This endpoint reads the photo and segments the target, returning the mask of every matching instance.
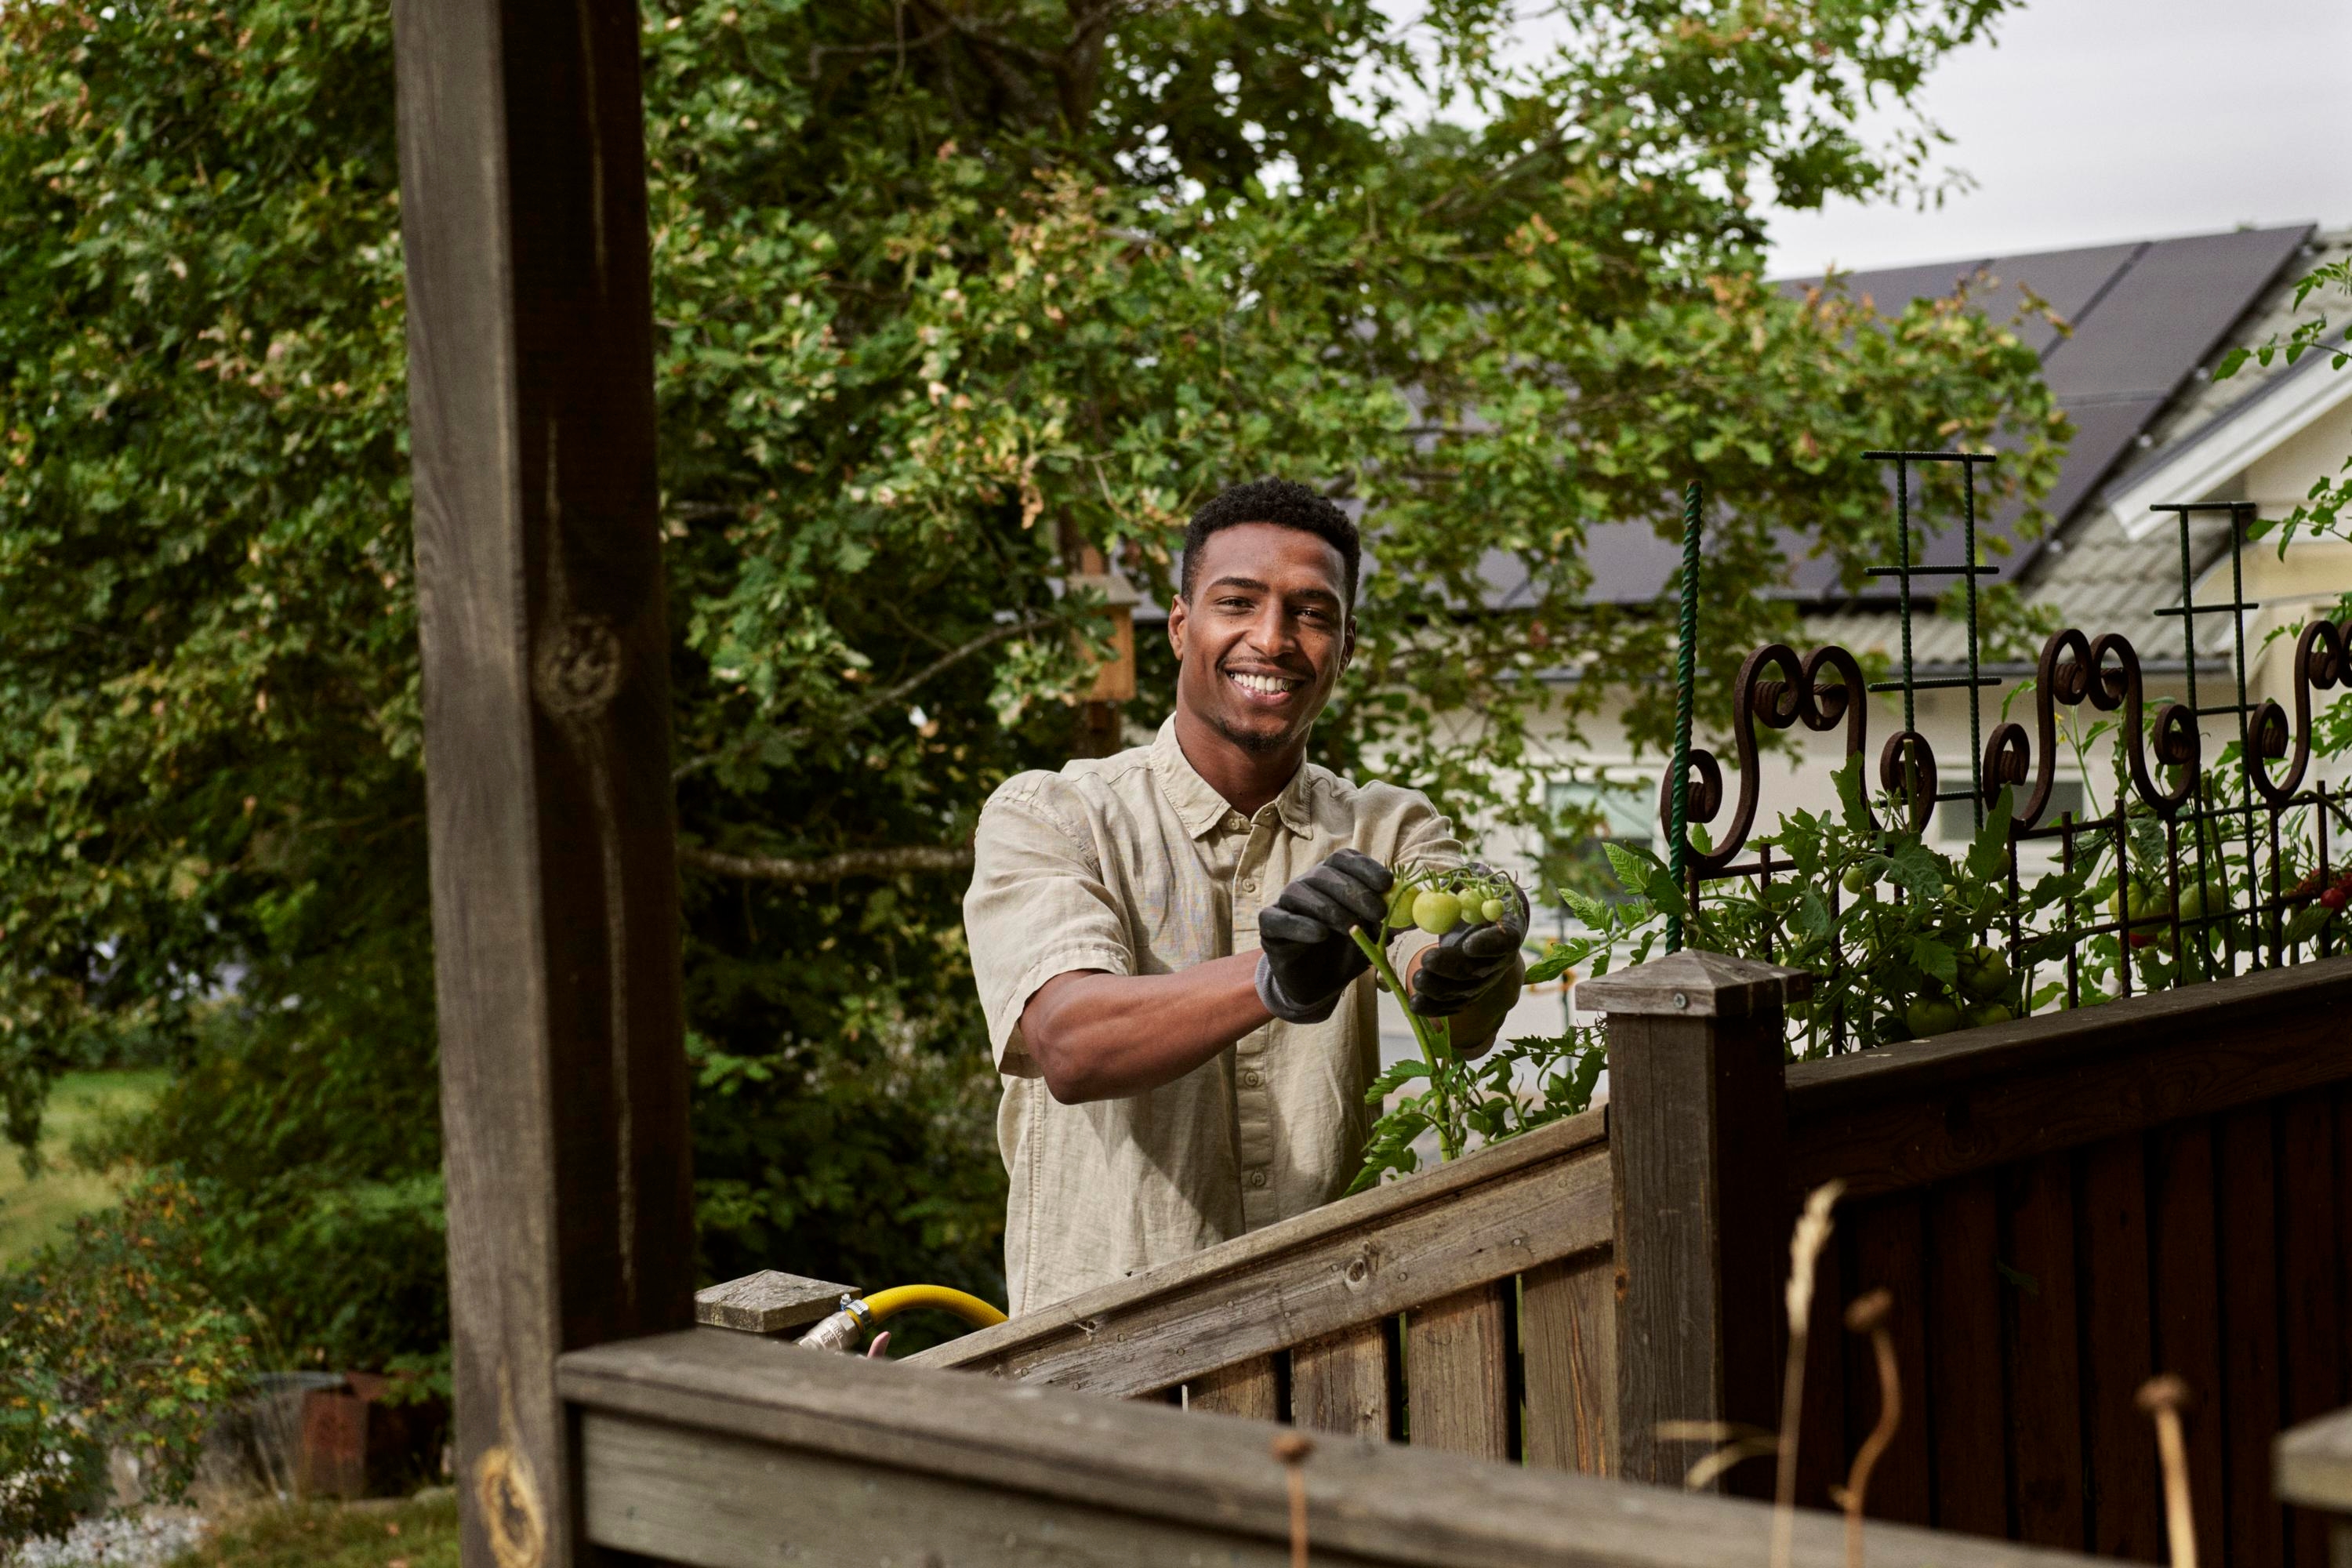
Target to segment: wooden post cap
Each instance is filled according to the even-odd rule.
[[[1696,950],[1687,950],[1580,983],[1575,993],[1579,1008],[1613,1015],[1730,1018],[1747,1017],[1769,1002],[1783,1004],[1810,996],[1813,979],[1808,972]]]
[[[859,1287],[819,1280],[780,1271],[766,1270],[707,1288],[696,1293],[696,1319],[699,1324],[764,1334],[781,1333],[813,1323],[835,1310],[843,1295],[862,1296]]]

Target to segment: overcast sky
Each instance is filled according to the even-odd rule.
[[[2352,0],[2032,0],[2003,21],[1996,46],[1976,46],[1946,60],[1925,88],[1927,112],[1954,138],[1943,159],[1974,176],[1978,187],[1927,213],[1840,203],[1821,213],[1774,215],[1772,272],[1781,276],[1817,273],[1831,262],[1848,268],[1946,260],[2313,220],[2333,226],[2352,226],[2352,137],[2346,134],[2345,106],[2352,100]]]

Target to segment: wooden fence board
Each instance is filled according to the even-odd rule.
[[[2282,1106],[2279,1122],[2281,1190],[2280,1227],[2284,1424],[2295,1426],[2333,1411],[2344,1403],[2342,1384],[2344,1324],[2340,1315],[2336,1267],[2346,1243],[2336,1207],[2335,1110],[2332,1098],[2299,1097]],[[2294,1561],[2314,1568],[2327,1562],[2328,1522],[2324,1515],[2308,1510],[2291,1510]]]
[[[1929,1194],[1927,1212],[1935,1244],[1927,1252],[1931,1327],[1936,1349],[1929,1365],[1927,1417],[1930,1425],[1937,1490],[1936,1525],[1944,1530],[2005,1537],[2010,1528],[2008,1427],[2004,1376],[1998,1197],[1991,1175],[1978,1174],[1943,1184]]]
[[[557,1374],[581,1431],[583,1513],[593,1542],[705,1568],[751,1568],[788,1563],[947,1563],[987,1568],[1050,1562],[1076,1568],[1172,1568],[1202,1562],[1272,1568],[1288,1561],[1287,1477],[1267,1450],[1275,1426],[940,1373],[901,1363],[819,1354],[711,1331],[616,1345],[562,1358]],[[1322,1445],[1303,1468],[1313,1562],[1337,1568],[1375,1563],[1410,1568],[1521,1568],[1537,1562],[1591,1568],[1767,1568],[1770,1515],[1764,1506],[1372,1444]],[[1873,1524],[1864,1541],[1872,1568],[2090,1568],[2085,1561]],[[1809,1513],[1797,1519],[1789,1568],[1834,1568],[1847,1562],[1840,1521]]]
[[[1854,1197],[1904,1189],[2352,1078],[2352,1033],[2342,1023],[2352,1008],[2352,958],[2347,956],[2111,1003],[2064,1016],[2063,1028],[2042,1017],[1790,1066],[1787,1075],[1789,1189],[1796,1194],[1833,1176],[1845,1178]]]
[[[2226,1413],[2223,1398],[2212,1133],[2210,1121],[2197,1121],[2167,1129],[2149,1141],[2151,1219],[2149,1228],[2154,1285],[2155,1367],[2183,1378],[2195,1403],[2185,1417],[2185,1437],[2200,1564],[2225,1564],[2223,1429]]]
[[[2092,1463],[2092,1523],[2087,1545],[2098,1554],[2152,1562],[2167,1561],[2161,1478],[2148,1419],[2136,1405],[2137,1393],[2153,1371],[2151,1277],[2147,1232],[2148,1188],[2139,1134],[2094,1144],[2082,1157],[2079,1233],[2084,1247],[2084,1363],[2086,1442]]]
[[[1527,1369],[1525,1448],[1528,1464],[1598,1476],[1614,1473],[1616,1398],[1613,1264],[1606,1250],[1537,1267],[1522,1276],[1521,1319],[1522,1352]]]
[[[1139,1393],[1396,1313],[1444,1295],[1508,1278],[1535,1264],[1607,1245],[1613,1230],[1613,1199],[1602,1111],[1595,1110],[1483,1150],[1412,1181],[1391,1184],[1210,1248],[1183,1260],[908,1357],[909,1363],[957,1367],[1116,1395]]]
[[[1307,1342],[1291,1351],[1291,1418],[1296,1425],[1319,1431],[1373,1439],[1387,1439],[1391,1430],[1391,1345],[1388,1324],[1381,1321]]]
[[[1505,1284],[1489,1284],[1415,1308],[1407,1315],[1405,1355],[1408,1436],[1413,1445],[1498,1460],[1510,1459],[1512,1422],[1507,1365],[1508,1341],[1504,1298]]]
[[[1231,1366],[1202,1373],[1186,1381],[1188,1408],[1265,1420],[1276,1419],[1281,1413],[1277,1368],[1274,1356],[1260,1356]]]
[[[2079,1547],[2084,1536],[2085,1468],[2083,1446],[2072,1171],[2067,1156],[2053,1153],[2001,1173],[2010,1190],[2004,1280],[2007,1310],[2015,1521],[2020,1538],[2041,1544]]]
[[[1867,1513],[1873,1518],[1925,1525],[1932,1521],[1932,1488],[1927,1423],[1926,1419],[1928,1303],[1924,1247],[1922,1198],[1912,1194],[1872,1203],[1854,1213],[1851,1298],[1884,1287],[1895,1301],[1888,1329],[1895,1349],[1901,1412],[1894,1438],[1878,1463],[1867,1491]],[[1847,1433],[1855,1447],[1880,1419],[1881,1399],[1874,1348],[1869,1338],[1848,1334],[1846,1339]]]
[[[2265,1568],[2284,1561],[2284,1515],[2273,1489],[2270,1446],[2282,1425],[2278,1334],[2276,1152],[2272,1108],[2258,1106],[2230,1112],[2216,1122],[2223,1388],[2228,1417],[2224,1456],[2228,1540],[2233,1563]]]

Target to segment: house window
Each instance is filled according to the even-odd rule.
[[[1660,831],[1655,821],[1655,785],[1653,781],[1598,780],[1553,781],[1548,787],[1546,804],[1553,825],[1546,841],[1543,871],[1547,883],[1601,897],[1623,897],[1602,846],[1612,840],[1656,853]]]

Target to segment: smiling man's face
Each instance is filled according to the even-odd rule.
[[[1353,623],[1345,597],[1344,563],[1339,549],[1311,531],[1269,523],[1244,523],[1222,529],[1204,541],[1194,567],[1192,595],[1172,606],[1168,630],[1180,663],[1178,703],[1228,742],[1252,753],[1270,753],[1301,746],[1353,649]]]

